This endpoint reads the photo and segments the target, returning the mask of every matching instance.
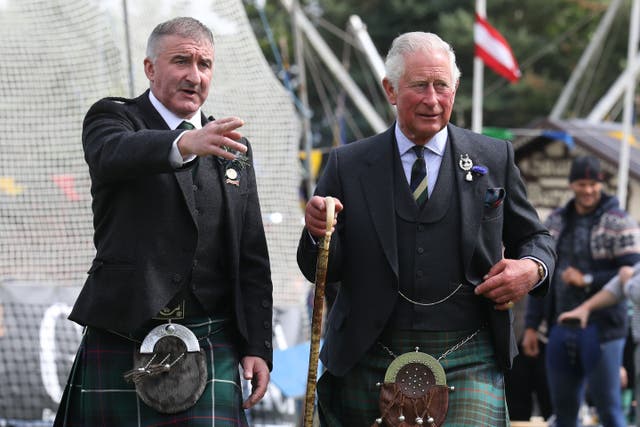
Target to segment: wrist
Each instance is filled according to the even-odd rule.
[[[592,285],[594,278],[593,280],[593,275],[589,274],[584,274],[583,277],[583,286],[584,288],[587,293],[590,291],[590,286]]]

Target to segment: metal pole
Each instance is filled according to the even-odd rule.
[[[329,47],[311,23],[301,11],[292,7],[292,0],[281,0],[281,2],[291,14],[294,20],[300,27],[318,54],[318,56],[325,64],[346,90],[356,106],[376,133],[381,132],[389,126],[380,116],[359,88],[344,69]]]
[[[569,80],[563,89],[550,114],[550,118],[555,119],[559,119],[562,114],[565,110],[571,96],[572,96],[576,86],[590,62],[597,49],[602,43],[620,6],[621,0],[613,0],[609,6],[604,16],[600,22],[597,29],[577,65],[573,71]]]
[[[364,52],[368,61],[376,76],[378,83],[383,90],[382,81],[385,76],[385,72],[384,63],[381,57],[367,31],[366,26],[358,15],[351,15],[349,19],[349,25],[360,46]]]
[[[312,168],[312,137],[306,75],[306,67],[304,57],[304,44],[303,35],[298,22],[296,19],[292,19],[292,23],[294,36],[294,52],[296,63],[298,67],[298,79],[299,83],[298,94],[302,107],[301,111],[303,128],[303,143],[306,156],[305,162],[307,177],[307,186],[306,184],[307,199],[311,198],[315,189],[315,185]],[[292,7],[293,15],[297,14],[299,8],[299,4],[297,0],[293,0]]]
[[[636,86],[636,78],[633,73],[629,73],[626,83],[626,89],[624,101],[623,120],[623,138],[621,142],[618,175],[618,199],[622,208],[626,209],[630,148],[632,129],[633,100]],[[633,0],[631,10],[629,31],[628,54],[628,61],[627,68],[630,70],[634,68],[634,63],[638,49],[638,45],[640,26],[640,0]]]
[[[481,58],[474,56],[472,105],[472,131],[479,133],[482,133],[483,109],[483,90],[484,70],[484,66]],[[485,0],[476,0],[476,13],[480,16],[484,18],[486,17],[486,4]]]
[[[132,58],[131,45],[130,28],[129,30],[128,13],[127,0],[123,0],[122,2],[124,22],[125,38],[125,44],[129,75],[129,97],[132,98],[135,96],[135,84]]]
[[[586,117],[586,121],[590,123],[597,123],[603,121],[607,115],[618,101],[624,92],[626,87],[626,84],[630,78],[636,78],[640,72],[640,54],[636,54],[634,63],[629,65],[611,86],[604,96],[601,97],[592,110]]]

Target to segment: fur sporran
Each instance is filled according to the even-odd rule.
[[[134,366],[145,367],[152,372],[133,380],[138,395],[144,403],[161,413],[171,414],[183,411],[193,406],[198,400],[204,391],[207,379],[207,367],[205,361],[204,351],[188,352],[185,343],[179,338],[172,336],[167,336],[158,340],[155,345],[153,353],[142,353],[136,351],[133,358]],[[153,372],[154,368],[160,372]]]

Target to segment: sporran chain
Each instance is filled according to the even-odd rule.
[[[439,361],[447,357],[448,355],[462,347],[465,344],[476,336],[480,331],[483,327],[480,327],[471,334],[463,339],[463,340],[457,343],[440,355],[436,360]],[[391,349],[381,342],[377,343],[394,359],[398,357]],[[419,351],[419,347],[415,347],[415,351],[417,352]]]

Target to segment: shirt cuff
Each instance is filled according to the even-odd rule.
[[[307,229],[306,231],[308,236],[313,245],[316,246],[318,245],[318,241]]]
[[[194,160],[197,156],[193,154],[190,155],[185,158],[181,155],[178,146],[178,142],[183,135],[187,131],[180,133],[177,138],[173,141],[171,149],[169,155],[169,161],[173,168],[180,168],[185,164]]]

